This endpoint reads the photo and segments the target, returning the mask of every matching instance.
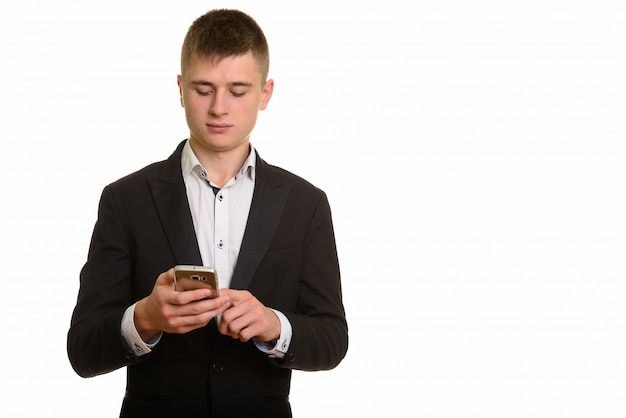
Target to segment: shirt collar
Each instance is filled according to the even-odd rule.
[[[199,176],[201,172],[206,172],[206,170],[200,163],[192,149],[189,140],[187,140],[182,150],[181,163],[183,178],[187,178],[191,172],[196,171]],[[250,143],[250,151],[247,158],[238,172],[234,177],[235,181],[247,173],[252,181],[255,181],[256,154],[255,149]]]

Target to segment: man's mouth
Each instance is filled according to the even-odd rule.
[[[231,125],[225,124],[212,124],[210,123],[206,125],[211,131],[220,133],[225,131],[231,127]]]

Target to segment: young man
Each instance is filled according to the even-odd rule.
[[[254,20],[238,10],[209,11],[192,24],[183,43],[178,85],[190,133],[167,160],[152,164],[111,184],[103,189],[87,260],[80,274],[80,288],[67,339],[69,360],[79,376],[88,377],[127,367],[127,387],[121,410],[121,417],[291,417],[289,396],[291,369],[320,370],[335,368],[348,352],[348,330],[342,300],[339,268],[329,205],[325,193],[302,179],[261,159],[249,140],[259,112],[267,107],[275,83],[268,79],[269,53],[265,35]],[[173,269],[174,265],[206,265],[217,269],[220,296],[212,298],[210,289],[175,290]]]

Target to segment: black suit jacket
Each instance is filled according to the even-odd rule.
[[[265,305],[283,312],[292,324],[294,337],[284,359],[271,359],[255,347],[253,342],[244,343],[219,334],[213,320],[208,326],[183,335],[165,334],[151,353],[137,358],[120,334],[121,316],[129,306],[150,293],[159,274],[178,264],[202,264],[181,171],[181,154],[184,140],[167,160],[150,165],[105,187],[102,194],[87,260],[80,274],[80,288],[67,339],[69,359],[76,372],[85,378],[127,366],[127,386],[120,416],[231,417],[290,417],[289,397],[291,369],[321,370],[334,368],[346,355],[348,344],[348,332],[342,300],[339,268],[330,209],[325,193],[304,180],[257,157],[255,189],[240,252],[230,288],[247,289]]]

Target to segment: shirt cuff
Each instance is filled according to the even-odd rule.
[[[134,312],[136,303],[127,308],[122,318],[121,329],[122,335],[136,356],[141,356],[150,353],[152,349],[160,340],[162,333],[159,333],[148,342],[144,342],[140,336],[134,324]]]
[[[271,358],[283,358],[287,352],[289,348],[292,336],[292,327],[288,319],[282,312],[272,309],[279,319],[281,327],[280,337],[275,341],[264,342],[255,338],[253,339],[255,344],[258,349],[265,353]]]

